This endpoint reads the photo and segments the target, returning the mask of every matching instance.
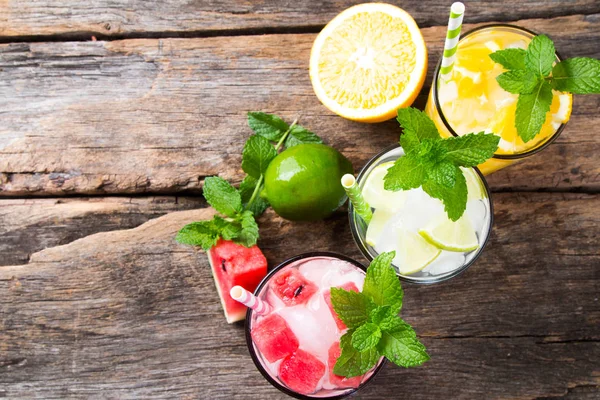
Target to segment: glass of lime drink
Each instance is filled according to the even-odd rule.
[[[463,272],[474,263],[481,253],[490,235],[493,219],[493,211],[489,188],[478,168],[461,168],[467,181],[468,199],[465,213],[458,221],[452,222],[448,217],[440,200],[433,198],[419,188],[394,192],[384,190],[384,177],[388,169],[396,160],[404,155],[402,147],[397,145],[386,149],[371,159],[361,171],[357,179],[357,183],[366,201],[374,212],[369,225],[356,213],[353,206],[349,203],[349,218],[351,229],[355,242],[364,256],[371,262],[380,252],[397,251],[392,264],[401,280],[422,284],[431,284],[447,280],[456,276]]]

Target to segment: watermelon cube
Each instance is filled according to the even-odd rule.
[[[310,297],[318,291],[317,287],[313,282],[309,281],[296,269],[292,268],[288,268],[281,271],[276,274],[271,281],[271,287],[276,295],[288,306],[292,306],[306,303]]]
[[[266,276],[267,270],[267,261],[260,249],[256,245],[249,248],[231,241],[220,239],[215,246],[207,252],[213,275],[218,292],[224,311],[228,323],[244,320],[247,308],[242,304],[232,299],[229,293],[232,287],[237,285],[241,286],[250,292],[254,291],[262,279]]]
[[[311,354],[300,349],[283,360],[279,368],[279,378],[286,386],[295,391],[302,394],[309,394],[315,392],[321,379],[324,375],[326,370],[325,366],[321,361]]]
[[[363,378],[363,376],[348,378],[334,374],[333,371],[335,364],[341,353],[340,342],[335,342],[330,348],[328,354],[328,363],[329,379],[330,383],[340,389],[345,388],[357,388],[360,384]]]
[[[271,314],[261,320],[251,329],[251,336],[254,342],[264,357],[270,362],[274,362],[285,357],[290,355],[298,349],[299,343],[297,338],[283,318],[277,314]]]
[[[339,330],[345,330],[347,327],[343,322],[338,316],[333,307],[331,300],[331,293],[328,289],[323,295],[324,299],[328,306]],[[350,291],[359,292],[357,286],[352,282],[348,282],[338,287]]]

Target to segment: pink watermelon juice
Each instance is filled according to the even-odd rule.
[[[297,398],[341,398],[354,392],[368,381],[382,365],[382,361],[363,376],[348,378],[335,375],[332,370],[340,354],[339,339],[346,331],[346,327],[332,308],[330,297],[330,287],[341,287],[347,290],[358,291],[362,289],[365,274],[364,267],[351,259],[330,253],[312,253],[292,258],[272,271],[259,286],[255,294],[271,305],[272,311],[267,315],[258,315],[250,310],[247,317],[247,339],[252,357],[259,370],[275,387]]]

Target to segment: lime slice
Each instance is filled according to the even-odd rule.
[[[388,170],[395,162],[386,162],[375,167],[368,176],[362,190],[362,193],[365,200],[372,208],[385,210],[391,213],[394,213],[398,211],[403,207],[406,200],[406,191],[401,191],[393,192],[384,189],[384,178]]]
[[[487,194],[484,187],[482,182],[478,175],[473,168],[468,168],[460,167],[465,177],[467,183],[468,195],[468,200],[478,200],[482,199],[487,198]]]
[[[479,245],[475,230],[468,216],[464,215],[457,221],[453,222],[444,215],[440,215],[439,217],[432,220],[426,228],[419,230],[419,234],[428,242],[440,249],[457,252],[469,252],[478,248]]]
[[[393,214],[383,209],[378,208],[374,212],[371,221],[368,226],[365,239],[367,244],[371,246],[375,246],[377,240],[380,236],[386,223],[392,218]]]
[[[398,239],[399,244],[394,261],[394,265],[398,268],[398,272],[403,275],[408,275],[413,274],[422,270],[433,261],[441,254],[441,250],[431,244],[425,240],[418,234],[400,228]]]

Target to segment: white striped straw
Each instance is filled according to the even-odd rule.
[[[341,179],[341,183],[347,194],[350,201],[354,207],[355,211],[368,225],[372,218],[372,212],[370,207],[363,197],[361,192],[357,185],[355,177],[351,174],[344,174]]]
[[[452,70],[455,60],[455,55],[458,47],[465,8],[464,4],[460,2],[456,2],[452,4],[450,14],[442,61],[440,72],[444,81],[450,80]]]
[[[255,312],[260,315],[264,315],[271,312],[271,308],[269,304],[258,298],[251,293],[240,286],[234,286],[230,291],[230,296],[235,300],[243,304]]]

